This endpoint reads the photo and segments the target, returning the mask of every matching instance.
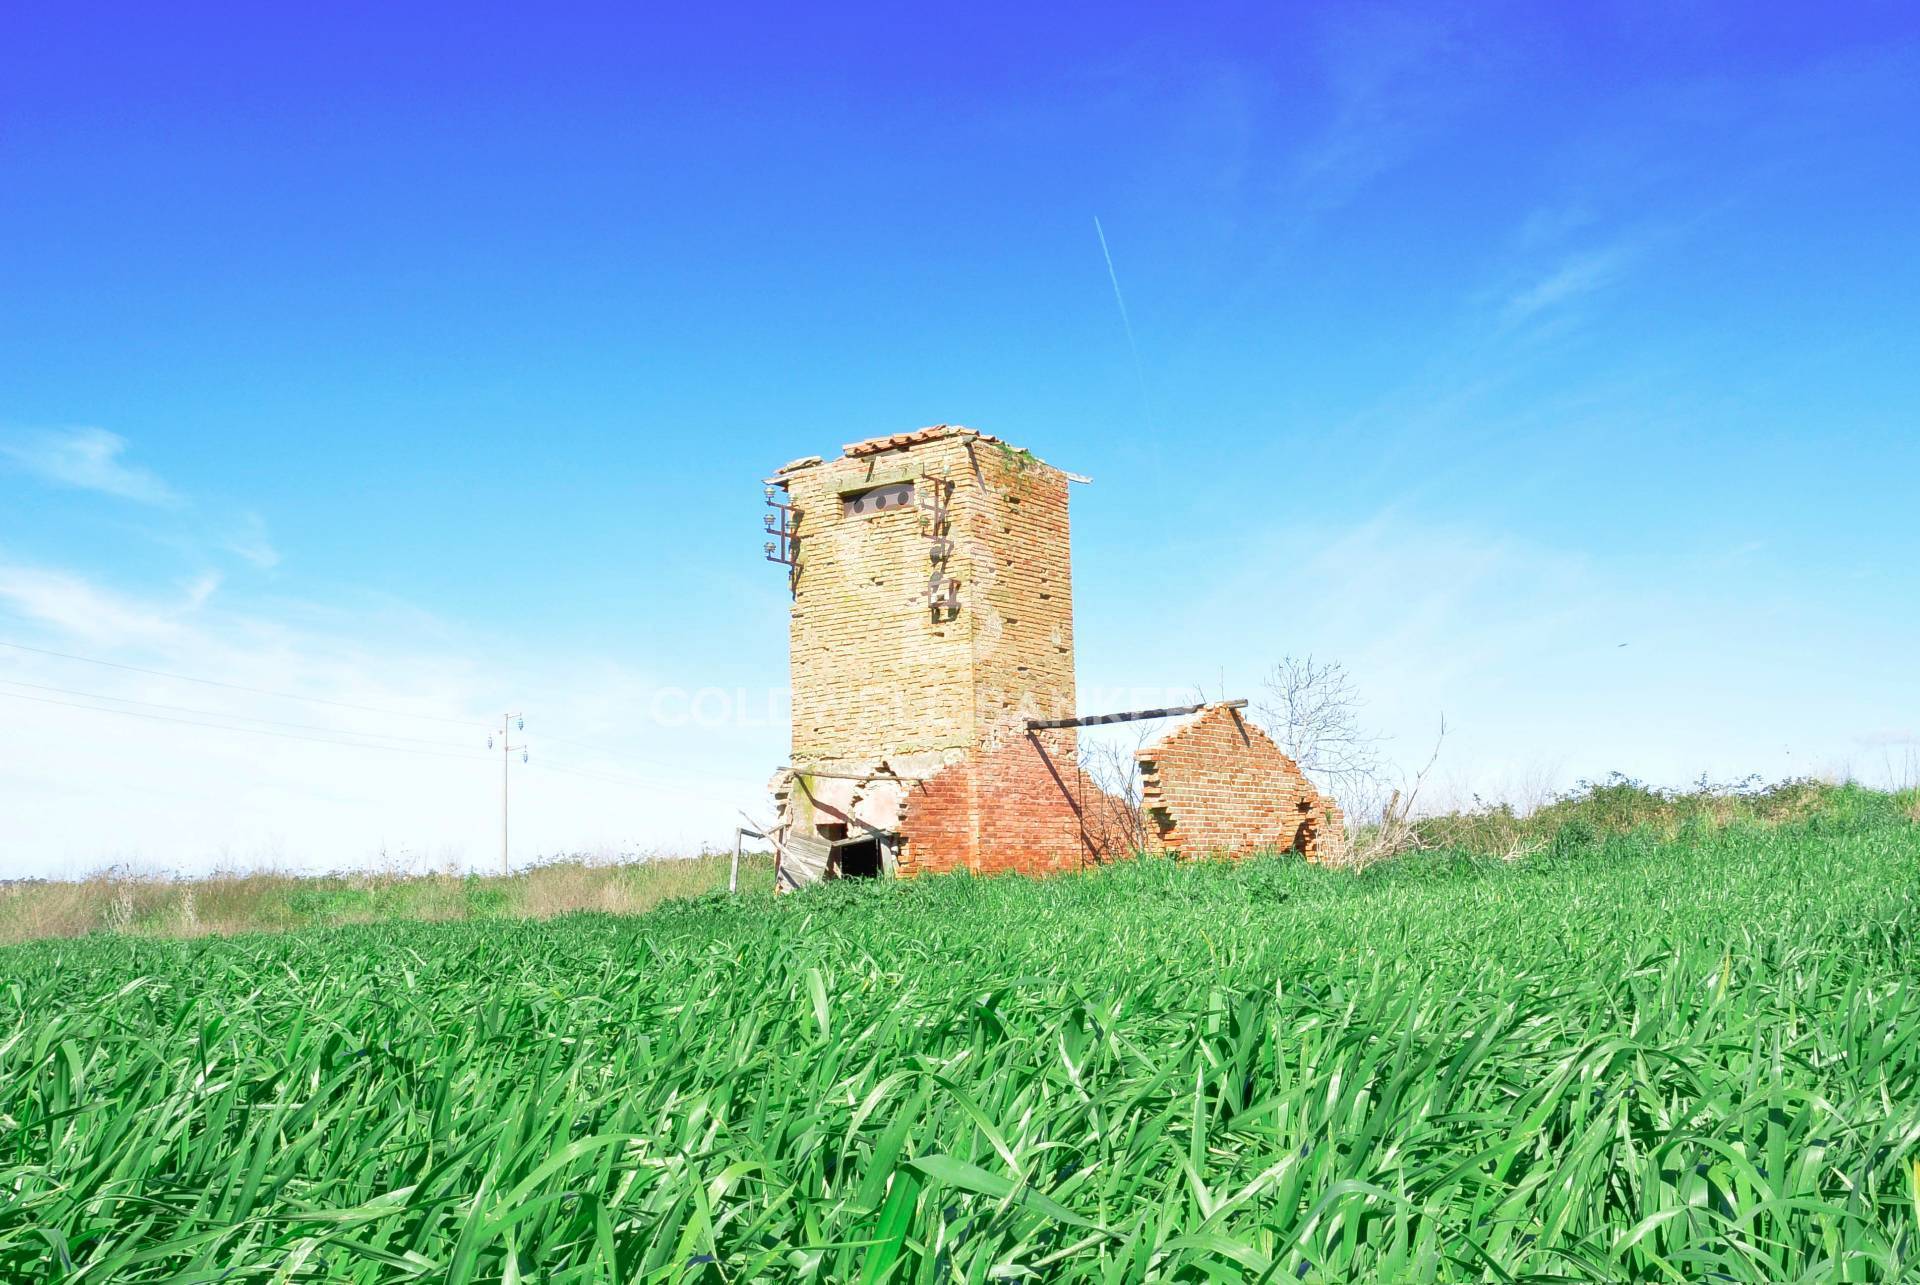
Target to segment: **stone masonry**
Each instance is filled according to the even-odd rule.
[[[796,510],[790,634],[793,769],[774,782],[788,833],[843,826],[856,838],[863,826],[897,836],[888,855],[898,874],[941,869],[1061,869],[1083,854],[1073,796],[1052,779],[1077,779],[1077,737],[1069,730],[1027,735],[1026,720],[1071,715],[1075,702],[1067,475],[983,433],[945,425],[849,445],[839,460],[795,460],[772,479]]]
[[[788,505],[791,536],[774,547],[790,554],[792,757],[773,782],[783,887],[848,873],[912,874],[950,870],[1058,873],[1108,858],[1088,817],[1116,803],[1089,784],[1079,768],[1077,734],[1072,728],[1029,731],[1028,719],[1070,718],[1076,713],[1068,513],[1069,475],[974,429],[943,425],[850,444],[836,460],[796,459],[769,478],[770,503]],[[1258,754],[1262,767],[1239,774],[1251,787],[1285,786],[1286,794],[1216,825],[1178,808],[1162,839],[1186,851],[1249,847],[1245,825],[1280,838],[1273,808],[1295,817],[1305,779],[1276,770]],[[1313,835],[1325,835],[1332,812],[1314,812]]]

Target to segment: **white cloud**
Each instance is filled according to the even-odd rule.
[[[260,570],[271,570],[281,562],[281,555],[269,538],[265,521],[258,513],[248,511],[226,535],[221,546]]]
[[[17,432],[0,441],[0,455],[28,474],[56,485],[98,492],[139,503],[163,507],[179,507],[183,502],[181,496],[151,471],[124,462],[127,440],[114,432],[92,427]]]
[[[142,600],[105,589],[80,576],[64,571],[0,562],[0,610],[88,644],[113,646],[162,643],[181,637],[181,618],[203,605],[217,583],[196,582],[178,602]]]
[[[223,578],[218,572],[208,571],[193,578],[185,587],[185,609],[190,612],[198,610],[205,605],[219,588]]]
[[[1365,722],[1388,736],[1387,755],[1407,772],[1426,760],[1442,712],[1450,726],[1437,779],[1452,783],[1430,802],[1538,795],[1617,769],[1665,785],[1685,785],[1704,772],[1718,780],[1796,775],[1855,757],[1863,780],[1920,778],[1884,712],[1920,701],[1920,682],[1893,665],[1898,646],[1873,622],[1836,609],[1810,581],[1791,601],[1754,591],[1751,580],[1714,570],[1719,551],[1707,549],[1636,560],[1518,538],[1508,533],[1389,510],[1354,526],[1269,527],[1216,538],[1192,565],[1219,569],[1170,586],[1149,617],[1113,615],[1109,605],[1084,601],[1079,630],[1083,691],[1198,674],[1227,695],[1260,698],[1260,679],[1281,655],[1310,655],[1344,662],[1366,701]],[[1808,618],[1826,621],[1824,632],[1809,632]]]
[[[1588,202],[1581,200],[1568,200],[1560,203],[1538,206],[1527,214],[1515,235],[1515,241],[1521,250],[1529,251],[1560,242],[1572,234],[1588,227],[1597,221],[1598,213]]]
[[[96,426],[46,430],[23,430],[0,435],[0,461],[41,482],[108,495],[161,509],[183,511],[147,530],[148,538],[201,559],[220,553],[230,554],[262,572],[275,569],[283,559],[260,512],[247,510],[231,518],[197,505],[151,471],[125,462],[130,443],[120,435]]]
[[[1317,49],[1329,96],[1328,122],[1296,157],[1296,174],[1314,208],[1324,213],[1346,204],[1371,181],[1403,162],[1489,86],[1489,69],[1506,55],[1490,32],[1465,30],[1458,16],[1440,16],[1433,7],[1381,5],[1343,10],[1323,25]]]
[[[1550,310],[1565,307],[1612,284],[1619,278],[1634,256],[1631,248],[1625,245],[1616,245],[1577,253],[1566,258],[1549,272],[1509,296],[1501,313],[1509,325],[1520,324]]]
[[[727,841],[741,809],[762,810],[765,778],[785,744],[777,709],[752,699],[739,722],[664,721],[655,711],[685,712],[689,699],[659,700],[665,683],[693,681],[593,659],[545,656],[511,669],[488,658],[512,650],[405,605],[366,601],[351,609],[277,599],[269,611],[226,595],[215,572],[151,594],[117,591],[72,571],[0,561],[0,703],[14,746],[29,747],[0,778],[0,814],[8,818],[0,877],[79,875],[114,863],[195,873],[221,865],[320,870],[390,865],[490,867],[498,860],[501,756],[486,745],[503,709],[524,710],[531,762],[512,761],[514,861],[564,853],[688,852]]]

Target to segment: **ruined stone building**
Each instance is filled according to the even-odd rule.
[[[1053,873],[1116,857],[1111,809],[1127,806],[1094,788],[1079,767],[1076,726],[1128,716],[1076,717],[1068,506],[1074,477],[982,432],[942,425],[848,445],[837,460],[808,457],[784,465],[767,483],[769,558],[787,567],[791,591],[792,757],[772,781],[778,817],[773,833],[783,888],[832,877],[948,871]],[[1294,849],[1316,860],[1338,855],[1345,841],[1340,813],[1232,702],[1183,710],[1192,717],[1142,752],[1143,808],[1159,845],[1191,855]]]

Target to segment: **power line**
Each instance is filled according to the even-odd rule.
[[[398,741],[448,750],[460,748],[444,742],[376,732],[366,732],[232,714],[222,711],[203,709],[142,700],[77,689],[70,689],[9,678],[0,680],[0,685],[16,687],[98,700],[245,723],[252,723],[332,734],[357,736],[380,740]]]
[[[646,766],[668,771],[679,771],[685,769],[685,763],[671,764],[626,751],[579,741],[543,733],[546,741],[571,746],[576,748],[620,758]]]
[[[544,759],[540,765],[541,770],[557,772],[602,783],[628,785],[674,793],[680,792],[670,787],[637,778],[591,770],[563,767]]]
[[[235,727],[131,710],[115,709],[44,697],[29,696],[0,690],[0,698],[57,706],[165,723],[314,743],[361,749],[370,749],[471,762],[490,761],[490,756],[477,754],[460,754],[358,741],[324,738],[258,728]]]
[[[133,710],[115,709],[50,698],[0,691],[1,698],[195,728],[232,732],[346,748],[367,749],[468,762],[491,762],[491,755],[449,753],[432,750],[311,736],[259,728],[237,727]],[[629,776],[571,768],[545,762],[538,766],[543,770],[565,774],[596,783],[685,797],[690,794],[703,794],[716,800],[722,794],[666,785]]]
[[[557,772],[604,784],[618,785],[670,794],[681,797],[704,792],[680,787],[670,786],[630,776],[560,766],[548,761],[535,765],[542,770]],[[708,797],[721,798],[719,793],[708,793]]]
[[[314,737],[254,728],[234,727],[130,710],[122,710],[0,691],[0,698],[5,698],[211,730],[231,731],[347,748],[371,749],[472,762],[491,762],[491,755],[447,753],[355,741]],[[624,775],[565,767],[549,762],[536,765],[542,770],[560,773],[603,784],[635,788],[680,796],[699,792]],[[722,797],[716,792],[709,797]]]
[[[460,753],[447,743],[385,733],[359,732],[128,698],[13,679],[0,679],[0,684],[170,712],[158,714],[0,691],[0,697],[165,723],[354,748],[366,748],[467,761],[489,761],[490,755]],[[0,640],[0,647],[128,672],[200,684],[210,687],[373,714],[419,719],[475,730],[485,730],[485,725],[443,716],[376,707],[227,682]],[[546,762],[545,769],[601,783],[679,795],[688,793],[686,789],[611,771],[570,768]],[[685,764],[670,764],[625,751],[550,735],[547,740],[669,771],[684,770]],[[196,715],[225,722],[205,722],[172,714]],[[379,741],[399,741],[428,748],[414,749]],[[265,727],[231,726],[235,723],[261,724]],[[299,735],[294,732],[321,732],[323,736]],[[291,731],[269,731],[267,727],[295,729]]]
[[[418,719],[449,724],[473,730],[487,730],[485,725],[463,719],[370,706],[238,684],[127,664],[0,640],[0,647],[67,660],[253,694],[354,710],[359,712]]]

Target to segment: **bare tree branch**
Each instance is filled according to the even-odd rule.
[[[1131,745],[1110,739],[1082,739],[1079,748],[1080,768],[1098,796],[1085,801],[1083,819],[1090,839],[1100,852],[1113,857],[1141,851],[1149,846],[1148,825],[1141,805],[1142,787],[1137,752],[1154,736],[1154,724],[1141,724],[1134,732]]]
[[[1414,811],[1420,791],[1438,759],[1447,730],[1444,716],[1442,716],[1433,749],[1426,763],[1415,775],[1410,785],[1404,790],[1395,788],[1382,809],[1378,823],[1352,848],[1351,861],[1354,866],[1361,867],[1426,846],[1413,822]]]
[[[1363,702],[1353,682],[1339,662],[1321,662],[1309,657],[1285,657],[1272,668],[1263,685],[1268,698],[1256,706],[1256,715],[1283,750],[1328,792],[1362,806],[1373,801],[1378,791],[1380,738],[1362,728],[1358,715]]]

